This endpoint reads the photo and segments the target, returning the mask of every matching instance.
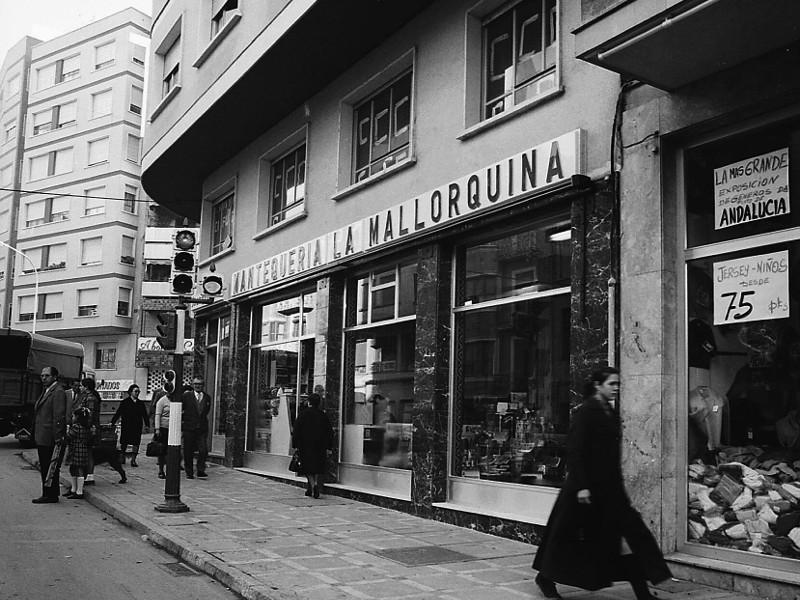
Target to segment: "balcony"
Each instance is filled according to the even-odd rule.
[[[750,59],[800,40],[800,3],[795,0],[629,0],[613,1],[581,0],[583,24],[574,31],[577,57],[631,79],[636,79],[666,91],[674,91],[688,84],[740,64]]]

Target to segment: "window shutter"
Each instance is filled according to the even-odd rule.
[[[127,236],[122,236],[122,256],[134,256],[135,239],[131,237]]]
[[[48,175],[48,169],[49,159],[48,155],[42,155],[31,159],[30,166],[30,179],[35,180],[43,178]]]
[[[86,264],[100,263],[102,260],[102,238],[98,237],[99,238],[93,238],[82,240],[82,256],[81,263],[85,265]]]
[[[115,42],[111,42],[106,44],[96,47],[96,54],[95,65],[100,66],[106,63],[113,61],[115,58]]]
[[[99,302],[99,288],[94,288],[92,289],[86,289],[78,291],[78,303],[79,307],[90,306],[98,306]]]
[[[92,116],[95,117],[111,114],[112,110],[112,94],[110,89],[109,90],[92,95]]]
[[[58,121],[59,126],[63,126],[64,124],[71,123],[76,121],[77,111],[77,102],[73,102],[59,106],[59,110]]]
[[[137,136],[129,134],[127,138],[127,151],[126,156],[127,160],[139,163],[139,156],[140,138]]]
[[[67,244],[57,244],[49,247],[48,266],[62,263],[62,262],[66,263],[67,253]]]
[[[133,62],[139,64],[144,65],[146,56],[146,49],[144,46],[134,43],[132,45],[132,58]]]
[[[212,7],[211,12],[212,16],[215,16],[223,7],[226,4],[227,0],[212,0]]]
[[[164,55],[164,75],[169,74],[178,63],[180,59],[180,44],[181,40],[180,35]]]
[[[60,196],[52,199],[51,214],[64,213],[68,213],[70,206],[70,198],[65,196]]]
[[[46,294],[44,297],[44,313],[49,315],[52,314],[63,314],[63,293],[55,293],[53,294]]]
[[[47,130],[51,129],[49,128],[52,118],[52,110],[48,110],[33,114],[33,120],[34,134],[39,133],[45,133],[42,130],[44,125],[48,125]]]
[[[37,90],[42,90],[53,86],[55,82],[56,67],[55,63],[42,68],[37,71]]]
[[[87,189],[85,192],[85,207],[84,214],[87,215],[104,213],[105,200],[102,198],[97,198],[97,196],[105,196],[106,192],[105,186],[92,189]]]
[[[65,148],[67,149],[62,149],[55,152],[55,161],[53,174],[56,175],[66,173],[72,171],[73,161],[73,148]]]
[[[21,296],[19,299],[19,314],[31,314],[35,312],[35,296],[31,295],[32,296]]]
[[[109,138],[102,138],[102,139],[89,142],[88,165],[97,164],[108,160],[109,146]]]
[[[135,107],[139,109],[137,114],[141,112],[141,108],[143,105],[143,89],[136,86],[131,86],[131,94],[130,105],[132,110]]]
[[[27,205],[26,216],[26,221],[31,221],[40,219],[44,219],[45,215],[45,206],[46,204],[44,200],[41,201],[33,202]]]
[[[74,72],[79,71],[80,67],[80,54],[63,60],[62,74],[65,74]]]

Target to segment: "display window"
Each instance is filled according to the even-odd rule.
[[[800,129],[797,122],[758,127],[687,149],[684,153],[687,246],[684,257],[686,303],[685,334],[687,425],[687,539],[690,544],[749,553],[741,560],[750,562],[753,554],[800,560],[800,298],[800,208],[791,202],[791,191],[800,185]]]
[[[452,476],[559,488],[565,476],[565,446],[570,416],[570,322],[571,232],[567,215],[464,245],[456,250],[454,321],[454,418]]]
[[[231,320],[229,316],[212,319],[208,322],[206,334],[205,388],[212,398],[211,454],[224,455],[227,421],[227,403],[223,401],[223,388],[224,374],[229,372],[231,365]]]
[[[248,403],[248,423],[246,449],[287,456],[291,454],[291,434],[297,414],[304,408],[305,399],[313,389],[314,363],[314,348],[316,328],[316,292],[310,292],[255,307],[253,311],[251,347],[251,386]]]
[[[346,354],[344,381],[344,424],[341,460],[346,463],[407,470],[411,468],[412,444],[412,408],[414,399],[415,341],[416,263],[406,262],[381,268],[348,281],[346,323],[344,335]]]

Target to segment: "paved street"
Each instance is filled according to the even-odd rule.
[[[530,564],[534,550],[533,546],[326,494],[319,501],[303,496],[303,488],[211,464],[208,479],[181,480],[181,498],[191,509],[185,514],[163,514],[153,508],[164,501],[164,481],[157,479],[155,459],[141,457],[139,469],[126,466],[130,483],[121,486],[115,473],[102,464],[97,470],[97,486],[87,488],[88,501],[200,570],[210,574],[248,599],[366,599],[406,598],[448,600],[541,598],[535,590]],[[653,591],[663,600],[735,600],[745,596],[687,582],[671,581]],[[593,593],[562,587],[561,592],[571,599],[633,600],[628,584],[619,584],[610,589]],[[26,451],[25,458],[32,462],[36,452]],[[22,471],[26,477],[36,477],[35,471]]]

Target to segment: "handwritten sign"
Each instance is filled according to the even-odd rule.
[[[713,283],[714,293],[714,325],[737,323],[784,318],[789,318],[789,251],[778,252],[714,263]]]
[[[764,154],[722,167],[714,170],[715,229],[720,229],[757,220],[788,214],[790,210],[789,193],[789,151],[787,147],[779,150]]]
[[[163,352],[163,350],[158,342],[156,337],[138,337],[138,350],[143,351],[158,351]],[[194,349],[194,339],[184,339],[184,353],[191,353]]]

